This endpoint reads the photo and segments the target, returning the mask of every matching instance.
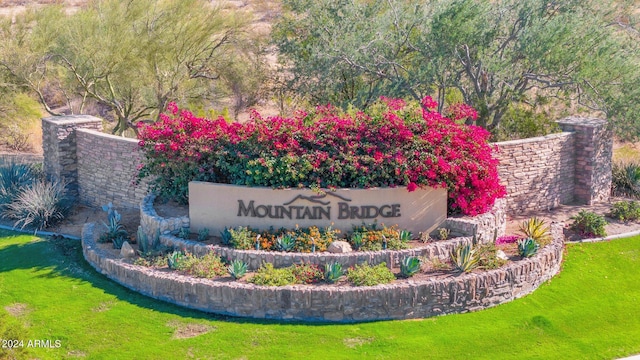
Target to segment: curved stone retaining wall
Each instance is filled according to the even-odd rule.
[[[171,233],[178,233],[182,227],[189,228],[190,224],[189,217],[186,216],[167,218],[160,217],[156,212],[153,205],[155,198],[155,194],[148,194],[140,204],[140,226],[142,230],[147,236],[152,237],[159,235],[167,235]]]
[[[449,253],[458,246],[472,243],[472,237],[463,237],[426,244],[422,247],[403,250],[371,251],[356,251],[348,253],[333,254],[328,252],[308,253],[292,253],[271,251],[249,250],[239,250],[228,247],[204,245],[198,242],[186,240],[170,235],[160,235],[160,243],[170,248],[181,249],[190,253],[200,256],[212,251],[224,259],[233,260],[240,260],[248,264],[248,270],[256,270],[265,262],[272,263],[276,267],[285,267],[301,263],[319,265],[335,262],[342,264],[344,269],[362,263],[377,264],[384,262],[391,267],[398,267],[403,258],[410,256],[422,256],[429,259],[436,258],[443,260],[449,259]]]
[[[86,224],[83,230],[82,243],[85,259],[97,270],[113,280],[129,288],[151,297],[194,309],[215,313],[256,318],[314,321],[349,322],[397,319],[419,318],[478,310],[501,304],[526,295],[559,272],[563,253],[563,241],[561,224],[552,224],[553,242],[531,258],[511,263],[499,269],[478,273],[463,274],[451,277],[416,281],[411,280],[369,287],[358,287],[325,285],[311,286],[299,285],[279,287],[269,287],[230,281],[220,281],[193,278],[173,272],[160,271],[129,264],[110,256],[110,253],[97,247],[96,240],[99,235],[94,232],[94,224]]]

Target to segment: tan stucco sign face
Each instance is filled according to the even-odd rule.
[[[307,227],[316,225],[321,228],[329,226],[348,232],[355,226],[376,222],[388,226],[397,225],[416,234],[435,230],[446,218],[447,202],[446,189],[427,188],[409,192],[404,188],[350,189],[326,190],[320,193],[307,189],[276,189],[257,187],[249,187],[201,182],[189,182],[189,213],[192,233],[207,227],[215,236],[226,227],[248,226],[259,229]]]

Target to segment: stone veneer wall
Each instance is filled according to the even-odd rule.
[[[138,141],[87,129],[77,129],[77,146],[78,182],[80,193],[80,201],[88,205],[99,206],[112,202],[116,208],[138,208],[140,203],[147,193],[147,183],[143,182],[138,185],[133,184],[138,174],[137,166],[142,162],[142,154],[139,150]]]
[[[84,257],[97,270],[122,285],[150,297],[190,308],[214,313],[255,318],[314,321],[349,322],[417,318],[480,310],[498,305],[526,295],[559,272],[563,253],[562,224],[552,224],[553,242],[533,257],[510,263],[502,268],[478,273],[468,273],[453,277],[402,281],[391,284],[363,287],[317,285],[313,286],[298,285],[278,287],[259,286],[247,283],[199,279],[182,275],[176,272],[164,272],[130,264],[111,256],[109,252],[98,247],[96,241],[99,235],[94,229],[94,224],[86,224],[83,230],[82,241]]]
[[[559,126],[565,132],[541,137],[495,143],[500,150],[496,157],[500,160],[499,173],[502,182],[507,188],[507,209],[509,213],[516,214],[529,211],[545,210],[574,201],[589,205],[595,202],[608,200],[610,195],[613,138],[612,133],[605,120],[579,117],[569,117],[558,121]]]
[[[507,208],[509,213],[516,214],[529,211],[550,209],[569,202],[573,200],[575,186],[574,182],[575,174],[575,154],[574,150],[575,142],[574,133],[560,133],[539,137],[495,143],[499,149],[497,156],[500,160],[499,169],[499,174],[501,181],[507,188]]]

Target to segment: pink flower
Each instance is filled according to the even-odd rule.
[[[412,182],[411,182],[407,185],[407,189],[410,193],[411,192],[415,191],[418,187],[416,183]]]

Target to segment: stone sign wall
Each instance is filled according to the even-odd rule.
[[[557,121],[565,132],[542,137],[496,143],[499,151],[496,155],[500,162],[500,177],[507,190],[507,212],[514,214],[547,209],[575,200],[587,204],[608,199],[611,180],[612,135],[604,120],[572,117]],[[72,193],[83,203],[98,206],[111,201],[121,207],[136,208],[144,197],[146,190],[144,184],[135,189],[130,183],[137,173],[137,166],[142,157],[134,140],[103,134],[96,130],[101,128],[101,119],[88,116],[65,116],[43,118],[44,170],[49,177],[62,178],[69,180]],[[81,133],[79,144],[76,135],[79,128]],[[254,202],[254,208],[260,204]]]
[[[288,228],[316,226],[321,227],[332,226],[343,231],[350,231],[355,226],[376,222],[387,226],[396,225],[415,234],[433,231],[446,219],[447,209],[447,195],[445,189],[426,188],[408,192],[406,188],[360,189],[339,189],[319,194],[309,189],[277,189],[239,186],[201,182],[190,182],[189,187],[189,213],[191,232],[197,232],[204,227],[217,234],[226,227],[249,226],[260,229],[277,228],[283,227]]]

